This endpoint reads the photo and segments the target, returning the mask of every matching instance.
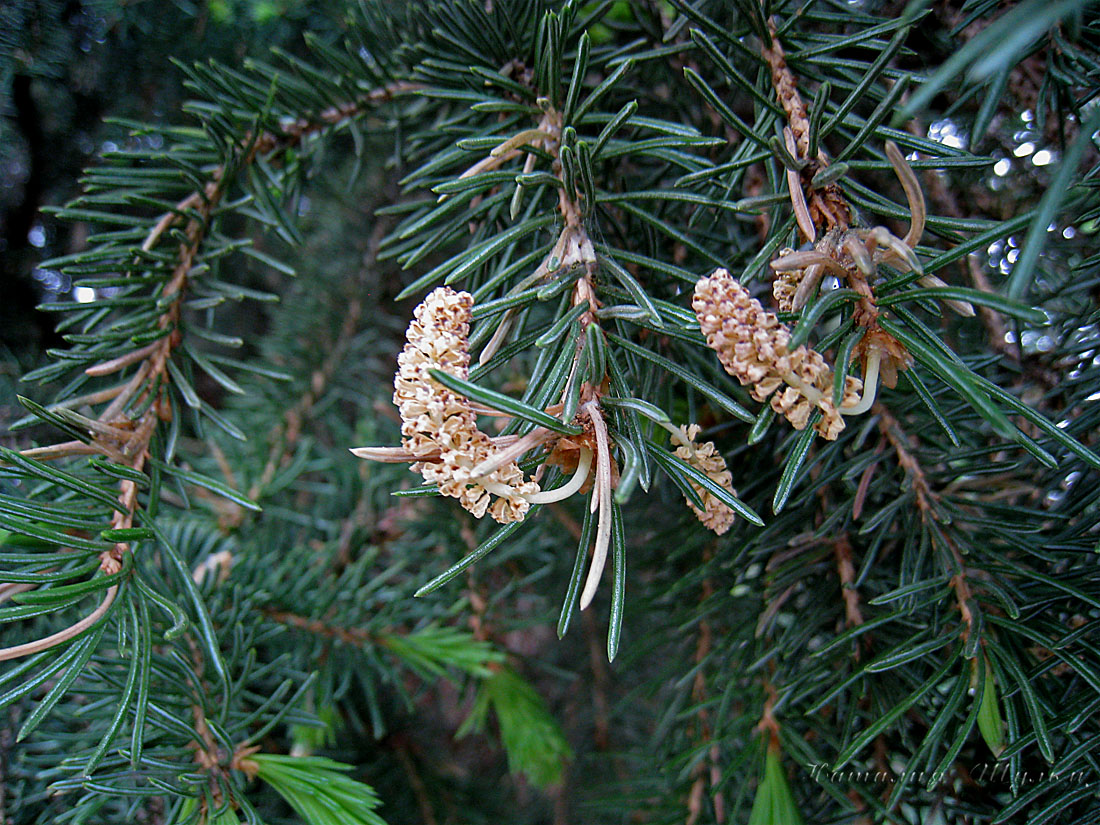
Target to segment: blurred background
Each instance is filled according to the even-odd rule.
[[[54,219],[43,207],[63,205],[79,193],[81,172],[97,155],[127,149],[129,129],[124,121],[179,122],[181,104],[186,97],[185,76],[173,61],[184,63],[213,60],[238,65],[249,56],[266,54],[273,45],[296,54],[304,52],[301,32],[307,28],[322,35],[340,21],[343,3],[330,0],[306,3],[284,0],[5,0],[0,3],[0,281],[3,290],[0,305],[0,365],[32,361],[43,348],[57,344],[52,331],[53,317],[32,310],[39,302],[69,295],[72,286],[60,272],[38,268],[37,263],[81,248],[84,234],[81,224]]]

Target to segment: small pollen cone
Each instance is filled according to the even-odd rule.
[[[683,432],[690,445],[681,444],[674,452],[677,456],[705,474],[717,484],[736,496],[736,492],[732,485],[732,477],[724,459],[718,452],[713,442],[696,443],[695,438],[700,430],[699,424],[690,424]],[[703,502],[705,509],[701,510],[692,503],[688,502],[699,521],[718,535],[722,535],[728,531],[734,522],[735,514],[729,507],[695,482],[688,480],[692,488]]]
[[[437,369],[463,379],[467,378],[469,365],[468,338],[473,299],[470,294],[442,286],[428,295],[415,311],[407,332],[407,342],[398,359],[399,369],[395,377],[393,399],[400,411],[403,448],[419,460],[412,466],[426,481],[437,484],[442,494],[458,499],[462,506],[480,519],[487,511],[497,522],[506,523],[522,520],[530,506],[525,496],[539,492],[539,484],[524,479],[522,472],[514,461],[505,463],[483,477],[474,475],[472,471],[492,457],[497,449],[487,435],[477,429],[475,414],[468,399],[431,379],[429,370]]]
[[[804,430],[815,406],[823,415],[814,427],[827,440],[834,440],[845,427],[843,418],[832,400],[833,373],[819,353],[803,345],[789,350],[790,331],[773,313],[765,311],[759,302],[750,296],[747,290],[724,269],[717,269],[710,277],[701,279],[695,286],[693,305],[701,330],[726,370],[744,385],[752,385],[751,394],[758,402],[771,398],[771,408],[785,416],[796,429]],[[842,405],[857,402],[862,385],[858,378],[847,377]]]

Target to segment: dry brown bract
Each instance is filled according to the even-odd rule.
[[[864,298],[873,302],[873,294],[868,281],[876,276],[879,265],[890,264],[902,272],[915,271],[919,274],[918,283],[927,287],[942,287],[947,285],[935,275],[925,274],[914,250],[925,230],[926,206],[918,180],[896,144],[888,140],[885,145],[886,154],[905,192],[911,216],[910,225],[903,239],[898,237],[882,226],[854,229],[841,225],[816,238],[812,224],[804,232],[814,244],[814,250],[802,251],[785,248],[771,266],[777,273],[773,286],[773,293],[781,310],[797,312],[812,298],[825,274],[831,274],[843,279]],[[972,316],[975,310],[968,302],[945,299],[945,304],[961,315]],[[795,193],[798,187],[793,185],[791,191],[796,214],[800,211]]]
[[[786,247],[771,265],[776,274],[773,284],[773,295],[781,311],[798,312],[813,299],[826,273],[842,280],[860,296],[854,315],[856,322],[868,332],[853,353],[863,366],[866,384],[872,385],[871,373],[886,387],[895,387],[898,371],[906,369],[912,360],[904,347],[878,325],[873,284],[881,265],[890,265],[902,272],[916,271],[918,285],[931,288],[946,287],[946,283],[933,274],[924,273],[915,249],[925,230],[926,206],[918,180],[899,149],[892,141],[886,141],[885,152],[906,194],[912,221],[901,239],[882,226],[854,229],[839,224],[815,239],[813,224],[809,225],[808,238],[815,243],[813,250],[797,251]],[[973,306],[966,301],[943,299],[944,304],[960,315],[974,316]],[[796,185],[792,184],[792,203],[797,214],[805,209]]]
[[[715,350],[727,372],[737,377],[743,385],[753,385],[751,392],[754,399],[764,401],[771,397],[771,408],[785,416],[796,429],[805,429],[814,407],[821,411],[822,417],[815,425],[816,431],[828,440],[834,440],[845,427],[840,411],[833,403],[833,374],[819,353],[803,345],[791,351],[788,347],[790,332],[773,313],[767,312],[726,269],[717,269],[711,276],[700,280],[695,287],[693,307],[708,345]],[[858,405],[862,381],[847,376],[842,406],[854,407]]]
[[[717,484],[736,496],[736,492],[732,485],[732,477],[724,459],[718,452],[713,442],[694,443],[701,428],[698,424],[691,424],[686,429],[681,427],[674,431],[673,440],[679,443],[674,453],[680,458],[705,474]],[[726,533],[734,522],[734,512],[712,494],[693,481],[689,483],[702,501],[705,509],[701,510],[689,500],[689,504],[699,520],[708,528],[719,535]]]
[[[526,480],[515,461],[508,461],[481,476],[473,471],[490,460],[499,448],[477,428],[475,414],[468,399],[432,380],[429,370],[437,369],[463,379],[468,376],[469,356],[467,345],[473,300],[471,294],[442,286],[430,293],[416,309],[407,332],[407,342],[399,358],[393,400],[400,410],[402,441],[405,451],[418,460],[411,468],[420,472],[426,481],[437,484],[441,493],[458,499],[463,507],[480,518],[488,511],[497,522],[505,523],[522,520],[530,505],[526,497],[539,491],[538,483]]]

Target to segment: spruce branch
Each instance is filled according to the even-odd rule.
[[[933,530],[933,526],[943,521],[942,510],[938,497],[929,484],[925,472],[908,445],[909,438],[899,421],[881,406],[877,411],[880,431],[894,449],[900,467],[904,469],[909,478],[915,495],[919,513],[926,530]],[[967,574],[966,563],[956,544],[945,531],[936,530],[932,533],[948,550],[955,570],[950,581],[956,596],[956,602],[963,624],[961,635],[964,645],[968,642],[974,629],[975,619],[973,608],[976,604]]]
[[[1094,225],[1099,205],[1088,118],[1100,32],[1089,14],[1062,4],[1003,42],[980,36],[1002,13],[988,4],[890,15],[813,1],[795,8],[700,0],[624,3],[554,0],[397,4],[368,0],[330,20],[312,8],[308,54],[186,67],[198,129],[143,126],[87,173],[87,195],[60,214],[103,229],[87,247],[51,262],[94,300],[51,304],[69,348],[31,375],[61,386],[53,403],[26,397],[0,472],[0,613],[10,644],[50,636],[113,594],[104,616],[69,640],[5,666],[0,732],[1,811],[17,820],[218,823],[444,820],[714,822],[1088,820],[1091,788],[1052,774],[1092,770],[1097,727],[1096,410]],[[384,396],[410,315],[396,297],[462,296],[463,334],[426,336],[430,358],[396,411]],[[461,452],[442,484],[526,511],[522,523],[480,524],[397,464],[443,465]],[[445,397],[461,413],[440,418],[429,445],[399,445],[399,430]],[[691,305],[721,271],[750,325]],[[990,73],[977,83],[950,54],[975,40],[988,45]],[[566,634],[574,610],[607,592],[609,628],[585,609],[580,634]],[[491,710],[506,754],[451,732],[487,727]],[[925,101],[901,130],[888,123],[916,89]],[[265,244],[275,236],[300,247],[276,257]],[[29,426],[51,427],[52,441],[24,441]],[[537,783],[506,782],[517,769]]]
[[[235,175],[261,157],[269,160],[294,147],[311,134],[361,115],[367,106],[386,102],[411,88],[401,83],[370,91],[357,102],[326,109],[315,120],[298,119],[278,133],[247,134],[240,142],[234,158],[214,168],[202,189],[187,196],[157,220],[140,245],[141,252],[150,253],[158,247],[167,232],[182,222],[182,236],[174,254],[174,265],[159,295],[158,304],[163,308],[152,327],[158,332],[157,340],[116,357],[84,368],[84,373],[91,377],[108,376],[130,367],[136,367],[130,379],[96,395],[84,403],[111,401],[96,419],[85,419],[90,438],[83,446],[52,445],[27,451],[42,458],[57,459],[77,454],[101,454],[137,474],[145,469],[150,446],[160,422],[170,420],[174,413],[167,393],[175,378],[170,361],[183,340],[181,332],[182,309],[199,254],[212,225],[214,215]],[[0,650],[0,660],[28,655],[63,643],[92,626],[112,608],[118,586],[112,586],[94,612],[68,628],[36,642]],[[109,523],[112,531],[132,530],[138,506],[138,482],[127,478],[118,483],[119,504]],[[117,573],[131,545],[122,540],[101,554],[100,570],[107,575]],[[132,408],[144,409],[135,419],[126,411]]]
[[[578,435],[554,439],[544,430],[534,430],[512,444],[481,435],[471,417],[453,426],[448,422],[477,399],[489,407],[540,424],[544,412],[533,410],[526,413],[513,401],[466,383],[468,323],[476,310],[467,307],[454,315],[433,309],[443,301],[469,302],[473,296],[439,287],[418,307],[395,383],[395,401],[402,410],[404,448],[353,448],[353,453],[364,458],[391,462],[426,457],[414,465],[446,495],[458,497],[478,518],[486,512],[489,493],[505,497],[520,509],[503,520],[494,509],[494,518],[508,522],[524,517],[525,504],[555,502],[585,487],[592,458],[596,467],[590,510],[598,515],[590,569],[580,596],[580,609],[587,608],[595,594],[611,541],[612,491],[620,472],[611,452],[614,446],[600,409],[608,380],[606,348],[595,281],[600,265],[585,217],[597,199],[590,168],[592,153],[567,122],[571,112],[557,110],[548,98],[539,98],[540,119],[537,127],[522,129],[494,145],[489,153],[459,174],[457,182],[489,174],[528,151],[516,194],[534,171],[538,149],[549,158],[561,224],[557,238],[536,269],[509,291],[512,296],[541,291],[545,281],[562,276],[570,287],[569,311],[535,342],[537,346],[561,340],[566,379],[558,405],[544,409],[560,414],[564,423],[583,422],[585,430]],[[491,475],[551,440],[546,449],[550,460],[566,451],[576,452],[573,479],[552,493],[501,486]],[[482,350],[478,364],[489,365],[510,334],[515,310],[508,306]],[[446,350],[458,353],[457,360],[433,362],[432,381],[444,384],[441,391],[414,373],[422,359]],[[484,444],[483,455],[461,456],[451,431],[467,434],[471,443]],[[634,294],[645,294],[630,274],[613,267]],[[454,344],[444,347],[433,343],[435,335],[454,337]],[[444,419],[434,423],[432,409],[442,409]],[[422,433],[422,439],[407,440],[414,431]],[[449,187],[439,196],[442,202],[450,193]]]

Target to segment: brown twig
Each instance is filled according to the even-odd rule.
[[[879,461],[876,457],[865,469],[861,476],[853,502],[852,511],[852,520],[857,521],[861,514],[870,488],[870,484]],[[883,452],[886,442],[885,437],[881,437],[874,451],[877,456]]]
[[[881,404],[876,404],[876,412],[879,417],[879,429],[894,449],[900,466],[908,475],[922,522],[927,526],[940,523],[941,519],[937,506],[938,497],[928,481],[923,468],[912,451],[911,439],[896,418]],[[956,571],[950,582],[956,596],[957,605],[964,624],[961,634],[965,643],[973,630],[974,619],[969,603],[973,594],[966,571],[965,560],[953,541],[942,531],[937,530],[950,554]]]
[[[198,698],[209,694],[209,687],[202,677],[205,666],[205,662],[202,650],[192,636],[188,635],[184,637],[189,648],[191,659],[191,668],[187,676],[195,697],[190,705],[195,731],[199,736],[187,745],[195,752],[193,758],[207,776],[207,781],[215,804],[220,805],[223,799],[222,781],[227,773],[226,760],[230,757],[218,743],[210,730],[206,720],[205,711]],[[205,799],[201,804],[205,807]]]
[[[773,709],[778,697],[776,689],[769,679],[764,678],[763,685],[766,695],[761,717],[754,729],[766,737],[768,749],[776,749],[780,748],[779,740],[779,733],[780,727],[774,715]]]
[[[837,564],[838,576],[840,580],[842,596],[845,603],[845,610],[846,626],[852,628],[863,624],[863,619],[860,609],[860,597],[855,585],[855,569],[852,559],[852,546],[846,534],[841,534],[833,543]],[[858,660],[858,648],[855,656]]]
[[[581,615],[588,650],[590,667],[593,675],[592,698],[594,721],[593,739],[597,750],[606,752],[610,747],[610,704],[607,697],[610,683],[604,646],[601,643],[601,636],[594,617],[590,611],[583,611]],[[616,771],[621,766],[616,760]]]
[[[718,744],[711,741],[713,737],[708,711],[704,704],[706,700],[706,677],[702,665],[710,654],[713,642],[713,633],[709,620],[700,621],[695,656],[697,669],[692,688],[692,701],[701,708],[697,713],[696,733],[699,741],[712,743],[707,750],[709,765],[700,760],[693,769],[694,778],[688,799],[688,816],[685,825],[694,825],[702,812],[702,803],[706,785],[709,781],[712,792],[712,802],[715,814],[715,823],[725,823],[725,811],[724,798],[718,788],[721,778],[720,755]],[[714,593],[713,584],[709,578],[702,582],[700,601],[701,606]],[[708,549],[704,556],[704,562],[714,554]]]
[[[772,41],[762,46],[762,53],[771,70],[772,80],[778,101],[783,108],[794,140],[795,159],[806,163],[799,176],[807,188],[814,174],[830,165],[820,144],[816,156],[810,156],[810,120],[807,108],[799,92],[797,79],[786,63],[784,50],[776,34],[777,28],[773,20],[768,21]],[[850,209],[837,184],[833,183],[811,190],[806,204],[814,223],[825,231],[834,229],[845,230],[850,226]],[[813,242],[816,236],[802,228],[807,240]]]
[[[1017,363],[1021,362],[1021,354],[1018,340],[1010,342],[1006,330],[1006,326],[1000,313],[990,307],[980,306],[978,312],[988,332],[990,345],[996,350],[1007,356]],[[974,287],[985,292],[990,292],[994,291],[985,273],[981,262],[976,254],[972,253],[966,257],[967,269]]]
[[[266,608],[261,611],[270,620],[319,636],[340,641],[352,645],[358,646],[377,640],[377,636],[361,628],[347,628],[328,624],[324,621],[303,616],[287,611]]]
[[[403,741],[398,743],[394,749],[416,798],[422,821],[426,825],[438,825],[428,796],[426,784],[417,770],[409,752],[408,746]]]

